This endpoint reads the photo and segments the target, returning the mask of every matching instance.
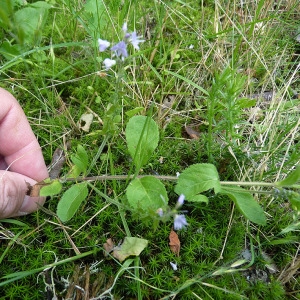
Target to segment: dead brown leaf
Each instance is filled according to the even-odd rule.
[[[41,181],[32,186],[27,182],[26,181],[27,187],[28,188],[26,194],[27,195],[31,197],[39,197],[40,195],[40,189],[44,186],[48,184],[43,181]]]
[[[49,173],[49,177],[52,179],[54,179],[58,178],[63,167],[65,163],[66,159],[66,152],[71,146],[71,142],[69,141],[68,140],[65,144],[64,148],[57,147],[55,151],[54,151],[51,163],[48,167],[50,169]]]
[[[115,246],[113,241],[110,237],[109,239],[107,239],[103,246],[103,247],[105,251],[104,250],[104,255],[106,256],[113,250]]]
[[[180,241],[177,234],[174,230],[171,230],[169,237],[170,243],[169,241],[170,249],[170,250],[178,256],[179,256],[180,248]]]
[[[191,127],[187,126],[186,125],[185,130],[192,140],[193,139],[194,139],[198,140],[200,137],[200,133]]]

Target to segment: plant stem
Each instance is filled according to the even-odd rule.
[[[140,175],[136,176],[132,175],[128,176],[129,175],[101,175],[99,176],[84,177],[72,178],[61,178],[61,182],[68,181],[78,181],[76,182],[85,181],[94,181],[115,180],[124,180],[136,178],[142,178],[147,176],[151,176],[156,178],[160,180],[174,181],[178,180],[178,176],[158,175]],[[272,183],[256,181],[251,182],[251,181],[247,182],[243,181],[220,181],[220,184],[224,186],[250,186],[271,187],[276,188],[278,187],[276,183],[277,182]],[[298,184],[293,184],[295,185],[285,186],[280,186],[280,188],[288,187],[291,188],[300,189],[300,185]]]

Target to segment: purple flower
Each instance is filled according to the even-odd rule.
[[[181,215],[175,214],[174,219],[174,230],[179,230],[183,228],[188,225],[187,220],[186,222],[186,217],[183,215]]]
[[[110,45],[110,42],[109,42],[105,40],[103,40],[99,38],[98,40],[99,50],[101,52],[105,51]]]
[[[104,59],[103,63],[107,71],[109,69],[116,64],[116,60],[112,60],[112,59],[111,59],[108,58]]]
[[[163,215],[163,210],[164,209],[160,208],[156,211],[157,213],[161,218]]]
[[[111,48],[112,51],[116,51],[115,52],[118,57],[122,56],[122,58],[128,57],[128,55],[126,47],[126,43],[123,41],[122,41],[118,43],[112,47]]]
[[[139,43],[141,43],[145,41],[145,40],[140,39],[139,35],[138,37],[136,33],[137,32],[133,32],[131,35],[130,40],[131,44],[133,45],[134,49],[138,50],[140,49],[139,47]]]
[[[181,194],[178,199],[177,202],[176,207],[181,207],[183,205],[185,198],[186,197],[182,194]]]

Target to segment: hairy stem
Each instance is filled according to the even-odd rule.
[[[158,175],[140,175],[136,176],[132,175],[128,176],[129,175],[100,175],[98,176],[83,177],[73,178],[61,178],[61,181],[75,181],[79,182],[82,181],[94,181],[115,180],[124,180],[136,178],[142,178],[147,176],[151,176],[161,180],[174,181],[178,180],[178,176]],[[276,188],[278,187],[276,183],[277,182],[272,183],[256,181],[251,182],[251,181],[247,182],[241,181],[220,181],[220,184],[226,186],[249,186],[270,187]],[[294,188],[299,189],[300,185],[295,184],[293,185],[287,186],[290,188]]]

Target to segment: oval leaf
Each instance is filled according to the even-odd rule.
[[[146,212],[156,212],[160,208],[165,208],[168,203],[168,196],[165,187],[157,178],[150,176],[139,178],[134,179],[127,187],[126,194],[129,204],[133,209],[142,210]]]
[[[58,204],[57,209],[57,214],[59,218],[60,218],[62,222],[65,222],[71,219],[79,207],[83,200],[87,197],[88,193],[87,183],[83,182],[72,186],[64,193],[61,199]]]
[[[261,225],[266,225],[266,218],[263,210],[259,204],[256,201],[251,194],[240,187],[236,186],[232,187],[223,187],[220,193],[223,194],[227,195],[236,205],[240,212],[248,219],[252,222]]]
[[[71,155],[71,159],[73,163],[76,167],[80,173],[85,173],[87,169],[88,163],[88,155],[86,151],[83,147],[83,146],[79,144],[77,147],[77,151],[75,155]]]
[[[62,186],[61,182],[57,179],[56,180],[52,180],[49,184],[42,186],[40,190],[40,196],[44,196],[44,197],[48,196],[52,196],[60,193],[62,188]]]
[[[190,201],[199,201],[194,197],[198,194],[202,192],[210,189],[214,189],[215,193],[218,193],[221,189],[218,173],[214,165],[210,164],[194,164],[183,171],[180,175],[177,184],[175,188],[175,192],[179,195],[184,194],[186,199]]]
[[[113,256],[119,260],[120,262],[124,261],[127,257],[134,255],[134,256],[138,256],[144,249],[148,244],[148,240],[143,239],[134,237],[125,237],[124,241],[121,246],[115,247],[113,252]]]
[[[158,127],[154,120],[148,117],[144,116],[133,116],[129,121],[126,127],[126,139],[128,147],[129,152],[137,169],[141,168],[142,166],[146,164],[156,148],[158,144],[159,138],[159,132]]]

